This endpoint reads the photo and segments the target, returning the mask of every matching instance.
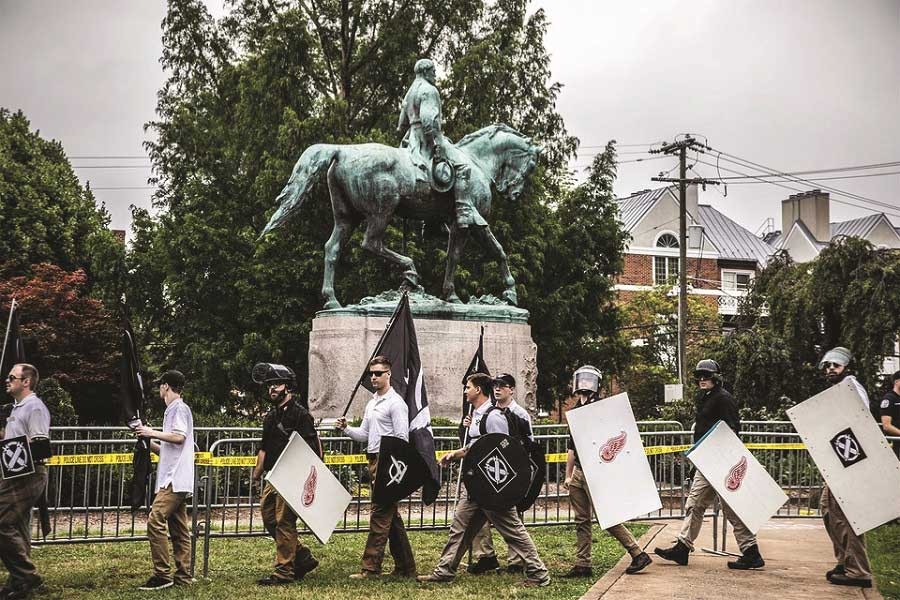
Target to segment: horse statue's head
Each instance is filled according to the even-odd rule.
[[[490,176],[497,191],[513,201],[518,200],[530,175],[536,168],[538,158],[542,148],[531,143],[531,139],[505,124],[494,124],[466,136],[459,141],[457,146],[474,157]]]

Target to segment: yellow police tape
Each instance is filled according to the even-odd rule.
[[[110,453],[100,454],[55,455],[46,462],[50,466],[102,465],[131,464],[133,460],[133,453]],[[256,465],[257,456],[212,456],[212,452],[195,452],[195,464],[199,466],[222,467],[252,467]],[[325,464],[334,465],[354,465],[367,464],[368,460],[365,454],[329,454],[324,457]],[[807,449],[803,443],[745,443],[746,447],[751,450],[788,450],[797,451]],[[684,452],[693,446],[689,445],[673,445],[649,446],[644,448],[645,454],[649,456]],[[549,453],[544,456],[547,463],[565,463],[567,458],[567,453]],[[434,453],[438,460],[453,451],[445,450]],[[158,457],[151,454],[151,460],[157,463]]]

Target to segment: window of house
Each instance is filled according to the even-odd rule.
[[[729,271],[722,271],[722,289],[732,291],[746,291],[749,287],[753,275],[751,272]]]
[[[673,235],[668,233],[664,233],[657,238],[656,246],[664,248],[678,248],[679,244],[678,239]]]
[[[654,256],[654,266],[653,277],[654,285],[671,284],[677,281],[678,273],[679,261],[678,257]]]

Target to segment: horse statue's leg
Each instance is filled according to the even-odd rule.
[[[420,290],[419,275],[412,259],[387,248],[384,244],[384,234],[389,221],[390,215],[378,214],[370,214],[367,219],[367,227],[362,244],[363,248],[404,268],[404,278],[401,287],[410,290]]]
[[[447,260],[442,291],[444,299],[448,302],[455,303],[462,303],[455,291],[454,279],[457,266],[468,237],[468,233],[467,229],[460,229],[454,221],[450,227],[450,234],[448,240]]]
[[[336,214],[333,230],[324,247],[324,268],[322,296],[325,301],[324,309],[340,308],[341,304],[336,298],[334,290],[334,282],[335,268],[339,258],[342,247],[346,245],[352,232],[353,223],[340,217]]]
[[[504,279],[505,289],[502,296],[510,305],[517,306],[517,293],[514,279],[509,268],[507,256],[503,248],[494,235],[489,227],[476,228],[476,234],[481,242],[491,251],[500,262],[501,274]]]

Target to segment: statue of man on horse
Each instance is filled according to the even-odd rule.
[[[419,276],[412,259],[385,246],[384,234],[394,215],[424,221],[443,221],[449,228],[447,258],[442,293],[447,302],[460,302],[453,281],[458,262],[469,235],[478,239],[499,262],[505,285],[502,298],[512,305],[517,305],[516,283],[509,270],[505,252],[491,231],[486,219],[490,216],[493,190],[515,202],[521,194],[528,177],[535,169],[540,149],[519,132],[503,124],[490,125],[467,135],[454,145],[442,133],[440,94],[435,86],[434,63],[428,59],[420,59],[415,66],[416,78],[404,98],[398,129],[406,134],[400,148],[371,143],[350,145],[316,144],[306,149],[299,158],[287,183],[277,198],[278,206],[260,237],[285,223],[300,208],[316,184],[326,175],[334,217],[334,228],[325,246],[325,263],[322,292],[326,309],[341,307],[334,293],[335,269],[342,247],[346,245],[355,226],[364,221],[366,226],[362,247],[403,268],[403,288],[419,288]]]

